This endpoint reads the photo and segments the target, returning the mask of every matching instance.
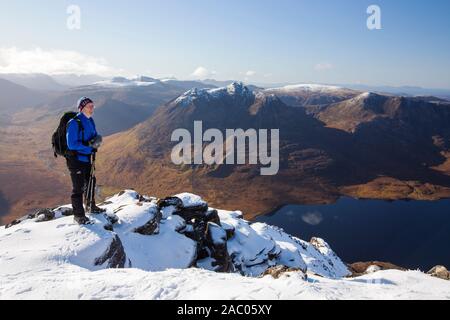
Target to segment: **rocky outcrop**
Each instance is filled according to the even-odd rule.
[[[36,222],[44,222],[52,220],[58,217],[65,216],[69,216],[74,214],[72,208],[66,207],[58,207],[52,209],[48,208],[40,209],[32,213],[26,215],[21,218],[16,219],[5,225],[5,228],[9,228],[13,226],[21,223],[26,220],[35,219]]]
[[[234,271],[234,267],[229,256],[227,248],[227,240],[230,230],[227,231],[221,227],[221,222],[217,210],[209,208],[207,203],[200,198],[189,194],[181,194],[177,196],[158,200],[157,203],[159,211],[171,210],[170,214],[179,216],[184,220],[184,224],[177,231],[183,234],[187,237],[195,241],[197,250],[197,260],[210,260],[210,265],[215,272],[229,272]]]
[[[434,267],[426,273],[428,274],[434,277],[436,277],[445,280],[450,280],[450,273],[445,266],[439,265]]]
[[[214,271],[221,272],[229,272],[234,271],[234,267],[228,253],[227,244],[227,234],[225,230],[219,225],[213,222],[208,222],[206,232],[206,239],[205,244],[208,249],[209,256],[214,259],[212,266],[215,267]]]
[[[349,269],[352,272],[351,277],[357,277],[363,275],[372,273],[383,270],[395,270],[406,271],[406,269],[404,268],[388,262],[372,261],[368,261],[370,262],[359,262],[353,263],[348,265]]]
[[[308,279],[306,274],[303,270],[296,268],[290,268],[286,266],[280,265],[276,265],[278,266],[271,267],[266,270],[262,275],[263,277],[269,275],[273,277],[274,279],[278,279],[282,276],[288,276],[289,278],[289,273],[296,273],[301,274],[301,275],[303,279],[304,280]]]
[[[107,268],[124,268],[126,261],[126,254],[124,248],[120,239],[116,234],[112,239],[112,240],[108,248],[103,255],[95,259],[94,265],[99,266],[103,266],[103,265]]]
[[[159,227],[162,216],[161,212],[158,210],[154,216],[145,224],[135,229],[134,232],[144,235],[149,235],[158,234],[159,232]]]
[[[347,276],[350,272],[344,264],[323,239],[315,238],[307,242],[289,235],[279,228],[260,223],[252,223],[243,219],[242,211],[227,211],[210,208],[206,202],[196,195],[185,193],[162,199],[158,199],[141,195],[133,190],[126,190],[107,199],[100,206],[106,210],[105,214],[90,216],[94,224],[87,226],[79,226],[73,222],[49,224],[47,229],[44,222],[64,218],[72,212],[69,206],[52,209],[44,209],[25,217],[16,223],[28,224],[36,233],[46,229],[53,234],[46,239],[51,246],[67,252],[67,257],[72,263],[91,270],[131,267],[151,271],[161,271],[172,268],[186,268],[193,267],[202,268],[217,272],[236,272],[245,276],[258,277],[268,273],[277,278],[283,273],[298,272],[310,272],[324,277],[337,278]],[[42,228],[29,225],[36,222],[42,222]],[[40,239],[48,236],[46,232],[39,235]],[[62,242],[57,239],[66,239],[67,243]],[[12,223],[9,228],[15,228]]]
[[[53,220],[55,216],[55,212],[53,210],[49,209],[40,209],[42,210],[38,210],[35,214],[36,220],[36,222],[44,222],[48,221]]]

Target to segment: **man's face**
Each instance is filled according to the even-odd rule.
[[[89,103],[83,108],[83,112],[87,115],[85,116],[91,117],[93,115],[95,107],[93,103]]]

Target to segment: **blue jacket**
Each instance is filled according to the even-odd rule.
[[[86,143],[92,139],[97,136],[97,133],[94,121],[92,118],[88,118],[82,113],[78,113],[76,117],[68,122],[67,128],[67,132],[66,136],[68,149],[70,150],[77,151],[77,159],[83,162],[90,162],[90,155],[92,154],[93,148],[89,146],[83,144],[83,140]],[[83,135],[83,131],[79,129],[79,125],[75,119],[76,118],[81,119],[81,123],[84,129],[84,138]]]

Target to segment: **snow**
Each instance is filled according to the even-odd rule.
[[[173,77],[169,77],[167,78],[159,78],[158,80],[162,82],[168,82],[175,81],[179,81],[177,78]]]
[[[366,100],[366,99],[375,97],[379,96],[378,94],[371,92],[365,92],[353,98],[353,100]]]
[[[372,265],[368,267],[365,272],[366,273],[368,274],[380,271],[382,269],[378,266],[376,265]]]
[[[181,193],[174,196],[177,197],[181,199],[185,207],[190,207],[206,205],[206,203],[200,196],[189,193]]]
[[[96,82],[93,84],[95,85],[103,87],[109,87],[116,88],[121,87],[142,86],[150,86],[160,82],[159,80],[151,79],[153,78],[142,77],[138,77],[131,79],[129,79],[121,77],[117,77],[110,80],[104,80]]]
[[[284,92],[301,91],[322,92],[333,91],[337,91],[342,89],[341,87],[335,86],[324,85],[316,84],[297,84],[293,85],[288,85],[283,87],[275,88],[269,88],[264,90],[267,91],[273,91]]]
[[[234,82],[229,85],[225,87],[210,89],[205,88],[201,89],[195,88],[189,90],[175,100],[175,103],[184,106],[186,106],[192,103],[198,99],[202,99],[206,101],[210,101],[212,99],[220,99],[224,97],[231,97],[239,95],[249,99],[253,98],[255,96],[253,92],[249,89],[241,82]]]
[[[244,278],[236,274],[220,274],[200,269],[172,269],[160,272],[147,272],[137,269],[113,269],[91,272],[64,265],[60,270],[40,270],[32,276],[25,276],[18,273],[0,279],[0,299],[141,299],[164,300],[168,299],[201,300],[217,299],[234,300],[251,300],[308,299],[312,300],[337,299],[450,299],[450,290],[448,282],[430,277],[418,271],[382,271],[354,279],[334,280],[312,276],[306,281],[301,280],[300,275],[292,274],[274,280],[270,275],[263,278]]]
[[[220,228],[217,224],[211,223],[209,223],[208,226],[210,229],[212,240],[214,244],[219,245],[226,243],[227,239],[226,233],[224,229]]]
[[[214,259],[207,258],[197,262],[197,268],[190,267],[196,256],[196,243],[182,233],[193,227],[177,215],[172,215],[174,208],[166,208],[159,226],[159,232],[151,235],[143,235],[135,232],[136,228],[159,216],[156,198],[141,196],[133,190],[127,190],[107,199],[103,205],[109,216],[118,218],[112,233],[103,227],[108,224],[108,217],[101,215],[91,216],[95,224],[86,226],[79,226],[73,222],[73,217],[62,215],[70,206],[62,206],[55,210],[55,219],[41,223],[36,219],[28,219],[10,228],[0,227],[0,299],[450,299],[450,282],[431,277],[419,271],[387,271],[371,270],[370,274],[356,278],[346,278],[349,273],[345,265],[323,239],[315,238],[308,242],[286,234],[282,229],[261,223],[251,223],[243,219],[240,211],[218,210],[221,225],[208,223],[213,243],[220,245],[226,244],[229,255],[236,269],[235,273],[217,273],[212,271]],[[100,265],[95,261],[109,251],[119,238],[127,258],[123,269],[109,269],[106,262]],[[276,265],[283,265],[306,271],[309,278],[305,281],[303,272],[287,272],[278,279],[261,275],[267,268]],[[177,195],[186,207],[199,206],[206,204],[199,196],[187,193]]]

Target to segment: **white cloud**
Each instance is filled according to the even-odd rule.
[[[316,71],[326,71],[332,69],[334,66],[330,63],[326,62],[323,62],[316,64],[314,68],[315,68]]]
[[[199,79],[204,79],[217,74],[217,72],[215,71],[210,71],[204,67],[200,66],[195,70],[194,71],[191,75],[192,76]]]
[[[250,70],[243,72],[239,72],[239,75],[244,76],[244,81],[249,81],[251,77],[255,76],[257,73],[255,71]]]
[[[323,217],[321,213],[317,211],[313,211],[315,212],[309,212],[302,215],[302,220],[306,223],[313,226],[319,225],[323,220]]]
[[[122,70],[115,69],[108,65],[106,59],[89,56],[75,51],[61,50],[45,50],[39,47],[28,50],[22,50],[15,47],[0,48],[0,73],[42,73],[51,75],[64,74],[72,74],[83,75],[92,74],[104,76],[109,76],[124,72]]]

